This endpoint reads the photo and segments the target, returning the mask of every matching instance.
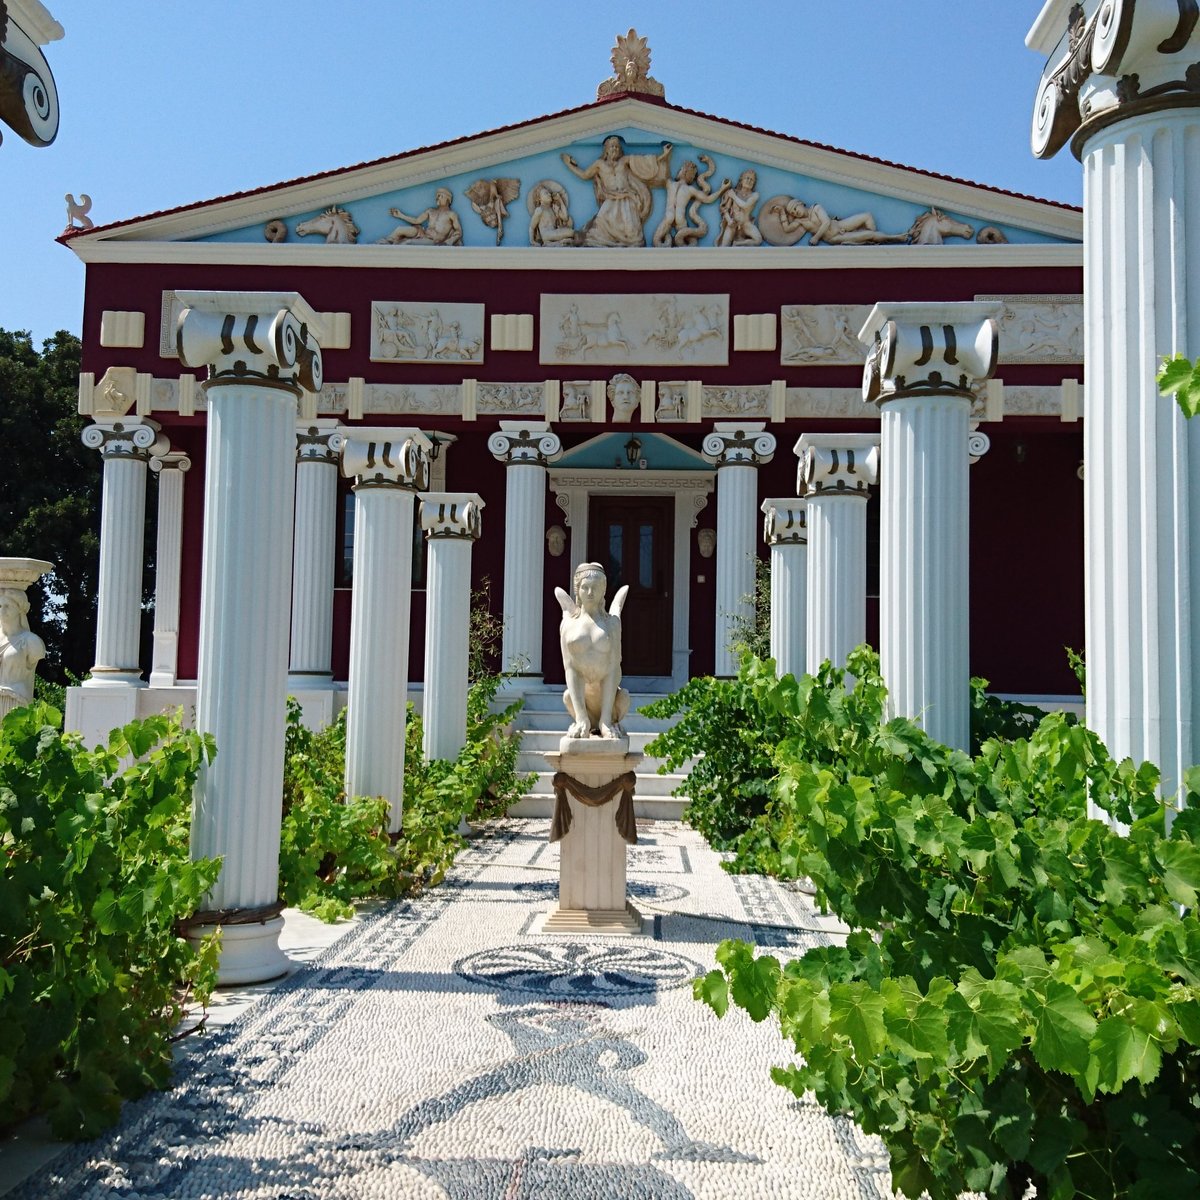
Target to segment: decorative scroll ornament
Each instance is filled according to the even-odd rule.
[[[208,367],[208,378],[203,387],[233,383],[250,383],[293,391],[320,392],[323,384],[322,351],[306,325],[288,308],[254,312],[222,312],[221,293],[181,293],[180,298],[186,306],[179,317],[176,338],[180,362],[189,368]],[[204,307],[193,307],[190,302],[204,297]]]
[[[797,444],[796,452],[799,457],[798,476],[798,489],[807,496],[833,494],[851,495],[867,498],[870,489],[878,480],[880,450],[878,437],[874,435],[804,435]]]
[[[149,460],[149,470],[161,478],[164,472],[176,471],[184,474],[191,469],[192,463],[189,456],[181,452],[169,451],[165,453],[158,453]]]
[[[860,335],[863,340],[874,337],[863,371],[863,401],[881,403],[909,396],[956,395],[971,398],[976,387],[995,373],[999,351],[998,318],[1004,307],[994,302],[926,304],[889,302],[875,305]]]
[[[611,54],[611,60],[615,75],[601,82],[597,88],[596,99],[602,99],[608,96],[633,93],[647,94],[665,98],[665,89],[661,83],[649,75],[651,55],[646,39],[640,37],[632,27],[626,35],[617,35]]]
[[[316,425],[306,425],[297,431],[297,449],[296,458],[298,463],[337,464],[344,442],[344,435],[340,430],[326,428]]]
[[[390,427],[375,429],[357,428],[345,431],[341,454],[343,476],[355,478],[354,488],[389,488],[412,491],[421,491],[428,487],[432,443],[420,430]]]
[[[613,818],[618,832],[627,844],[637,844],[636,822],[633,806],[633,797],[636,785],[636,773],[627,772],[606,784],[596,787],[587,785],[560,770],[554,775],[552,783],[556,800],[549,839],[550,843],[560,841],[570,831],[573,821],[567,795],[588,807],[600,807],[621,796]]]
[[[706,436],[702,444],[702,453],[719,468],[735,465],[759,465],[771,462],[776,448],[776,440],[773,435],[751,425],[743,426],[718,424],[712,433]]]
[[[985,433],[977,430],[969,433],[967,441],[968,454],[970,462],[974,464],[990,450],[991,444],[990,437]]]
[[[763,537],[766,545],[807,545],[807,501],[802,497],[765,500],[760,508],[764,515]]]
[[[50,145],[55,139],[59,126],[59,106],[56,85],[48,65],[37,44],[63,37],[63,31],[56,21],[45,22],[40,29],[23,29],[6,5],[0,0],[0,119],[28,143],[38,147]]]
[[[152,422],[132,418],[126,421],[110,423],[96,423],[85,427],[81,434],[81,440],[86,447],[100,451],[104,459],[132,459],[147,462],[154,456],[160,456],[169,450],[169,440],[162,435],[158,425]]]
[[[1085,0],[1072,6],[1067,13],[1065,30],[1051,23],[1061,21],[1064,5],[1044,9],[1028,38],[1028,45],[1048,56],[1035,100],[1031,144],[1035,157],[1053,157],[1070,139],[1075,156],[1081,157],[1083,144],[1096,130],[1140,112],[1170,107],[1200,107],[1200,5],[1194,0]]]
[[[420,510],[420,524],[429,539],[449,539],[475,541],[481,536],[482,521],[480,513],[486,502],[476,493],[427,493],[422,499]]]
[[[505,461],[506,465],[545,465],[562,455],[562,444],[560,438],[544,423],[512,421],[501,421],[501,430],[488,437],[488,448],[495,458]]]

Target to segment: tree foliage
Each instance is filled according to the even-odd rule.
[[[741,682],[788,726],[773,752],[778,773],[766,811],[742,847],[781,875],[811,878],[819,900],[852,930],[844,945],[815,949],[787,965],[734,941],[720,946],[719,969],[697,982],[696,993],[720,1014],[733,1002],[759,1021],[773,1014],[800,1058],[773,1073],[776,1081],[881,1135],[891,1154],[893,1186],[908,1196],[946,1200],[972,1190],[1016,1200],[1032,1182],[1039,1196],[1108,1198],[1198,1194],[1200,1177],[1200,929],[1194,908],[1200,884],[1200,808],[1183,809],[1168,826],[1154,766],[1112,761],[1094,734],[1054,713],[1023,738],[987,740],[975,758],[938,744],[909,720],[884,720],[885,693],[874,654],[860,649],[847,664],[857,684],[847,692],[845,673],[825,667],[817,677],[777,679],[770,663],[746,662]],[[1086,815],[1088,798],[1129,831],[1127,836]],[[1200,772],[1186,779],[1194,803]]]
[[[76,413],[80,349],[78,338],[60,331],[36,351],[28,333],[0,331],[0,443],[6,447],[6,462],[0,476],[0,551],[5,555],[41,558],[54,563],[53,575],[30,588],[30,624],[48,645],[44,674],[62,684],[67,674],[83,675],[92,665],[99,543],[100,456],[83,446],[79,436],[86,421]]]

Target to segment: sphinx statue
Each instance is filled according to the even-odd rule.
[[[621,615],[628,593],[628,585],[619,589],[607,611],[605,607],[607,580],[603,567],[597,563],[582,563],[574,573],[574,598],[558,587],[554,592],[563,612],[560,628],[560,639],[567,686],[563,701],[573,722],[567,734],[568,738],[587,738],[597,734],[600,738],[615,739],[624,736],[620,723],[629,709],[629,692],[619,686],[621,677]]]

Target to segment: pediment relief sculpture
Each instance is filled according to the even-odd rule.
[[[721,223],[716,242],[717,247],[762,245],[763,238],[755,219],[755,210],[759,200],[757,189],[757,172],[751,167],[741,172],[737,186],[723,193],[720,205]]]
[[[700,213],[701,206],[720,199],[733,185],[727,177],[715,192],[710,189],[708,181],[717,169],[711,157],[702,154],[697,156],[706,169],[699,173],[696,163],[685,159],[674,178],[665,185],[666,201],[665,214],[652,239],[655,246],[690,246],[698,244],[708,233],[709,226]]]
[[[868,212],[862,212],[843,218],[833,216],[819,203],[806,204],[798,198],[781,195],[772,198],[764,204],[760,218],[760,224],[764,238],[774,246],[792,246],[808,236],[808,245],[815,246],[822,244],[841,245],[899,243],[908,240],[908,231],[892,234],[879,232],[874,216]]]
[[[669,178],[672,143],[664,142],[658,155],[626,153],[624,140],[616,134],[605,137],[600,157],[585,168],[581,168],[573,156],[565,152],[560,156],[568,169],[581,180],[592,183],[598,208],[581,232],[580,243],[585,246],[626,247],[645,245],[644,224],[652,209],[651,187],[665,187]]]
[[[503,223],[508,214],[507,205],[519,196],[521,184],[517,178],[477,179],[465,192],[475,212],[487,227],[496,230],[496,244],[500,245],[503,238]]]
[[[379,240],[378,244],[423,245],[442,245],[457,246],[463,244],[463,232],[460,218],[451,206],[453,194],[449,188],[440,187],[436,190],[434,205],[413,216],[408,216],[398,208],[389,208],[390,216],[404,223],[390,234]]]
[[[568,210],[568,196],[562,184],[554,180],[544,179],[533,185],[528,194],[526,203],[530,214],[529,239],[531,246],[567,246],[577,244],[579,235]]]
[[[333,206],[309,220],[297,224],[295,230],[297,236],[302,237],[315,234],[324,237],[326,244],[356,244],[360,232],[349,212],[337,206]],[[267,241],[282,241],[286,236],[286,226],[280,221],[270,225],[283,225],[283,237],[271,237],[268,229]]]

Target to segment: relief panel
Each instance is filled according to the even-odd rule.
[[[432,362],[483,364],[484,305],[434,302],[393,302],[373,301],[372,307],[370,357],[372,361],[405,363]]]

